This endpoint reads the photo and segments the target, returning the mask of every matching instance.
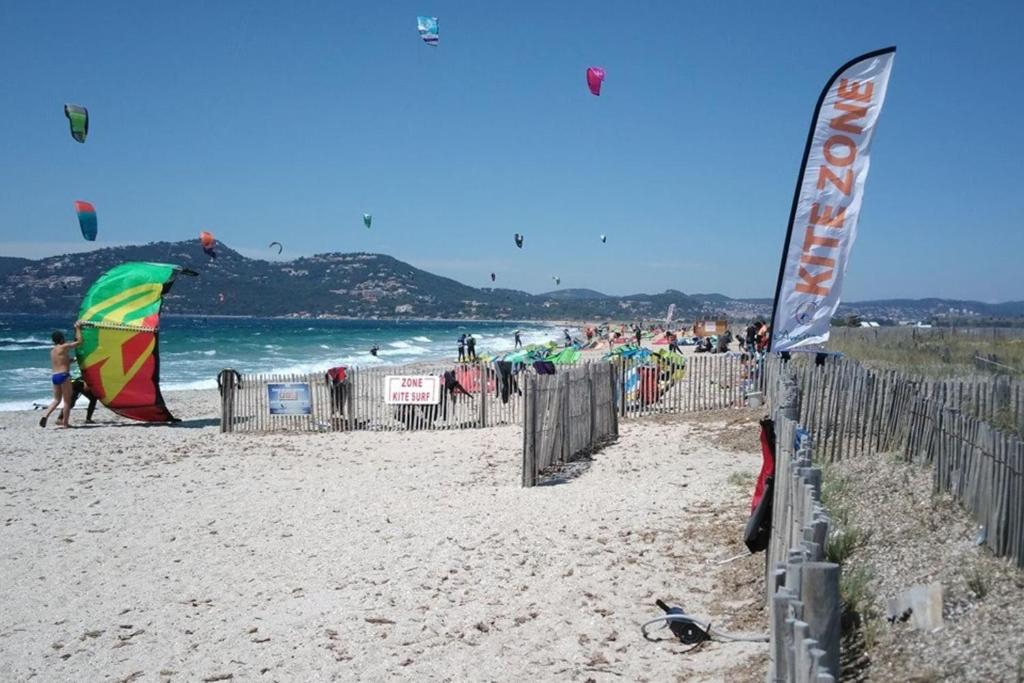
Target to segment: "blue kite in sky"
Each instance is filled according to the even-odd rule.
[[[425,43],[431,46],[437,46],[439,43],[439,34],[438,21],[437,17],[421,16],[417,16],[417,25],[419,33]]]

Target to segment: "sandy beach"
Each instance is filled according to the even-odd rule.
[[[656,615],[655,597],[678,604],[724,628],[763,630],[756,577],[762,560],[750,557],[720,568],[708,563],[738,553],[748,493],[727,483],[730,473],[757,470],[752,414],[734,412],[624,423],[620,440],[600,453],[570,480],[528,490],[520,488],[521,429],[513,427],[438,433],[373,433],[286,435],[221,435],[217,428],[215,391],[170,394],[170,406],[185,420],[178,426],[147,426],[125,422],[101,409],[98,425],[67,430],[39,429],[33,411],[1,413],[0,530],[0,678],[6,681],[377,680],[731,680],[756,679],[765,644],[712,644],[684,656],[679,643],[643,641],[638,624]]]

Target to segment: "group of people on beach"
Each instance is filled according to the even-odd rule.
[[[471,334],[461,334],[458,339],[458,362],[474,362],[479,360],[476,350],[476,338]]]
[[[82,342],[80,325],[75,323],[75,341],[68,342],[62,331],[54,331],[51,336],[54,347],[50,350],[51,374],[53,397],[39,421],[40,427],[46,427],[49,418],[57,408],[62,407],[57,426],[64,428],[70,427],[70,412],[79,398],[84,396],[88,401],[86,422],[91,424],[98,400],[82,377],[72,378],[71,367],[71,351],[77,348]]]

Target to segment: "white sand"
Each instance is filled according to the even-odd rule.
[[[715,644],[682,656],[680,644],[642,640],[638,624],[656,615],[655,597],[677,603],[727,629],[750,606],[708,561],[738,553],[745,496],[725,481],[732,471],[755,471],[760,457],[714,447],[698,424],[664,420],[623,423],[621,440],[597,455],[587,471],[565,484],[520,489],[521,430],[515,427],[455,432],[280,435],[220,435],[215,418],[215,391],[170,394],[171,408],[187,421],[177,427],[132,425],[100,409],[101,426],[69,430],[39,429],[32,411],[0,415],[0,681],[202,680],[233,673],[234,680],[651,680],[722,680],[729,668],[767,649],[765,644]],[[756,572],[761,557],[743,559]]]

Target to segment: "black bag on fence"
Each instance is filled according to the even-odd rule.
[[[774,476],[770,476],[765,479],[763,494],[759,502],[749,518],[744,531],[744,542],[751,553],[764,551],[768,547],[771,532],[774,482]]]

